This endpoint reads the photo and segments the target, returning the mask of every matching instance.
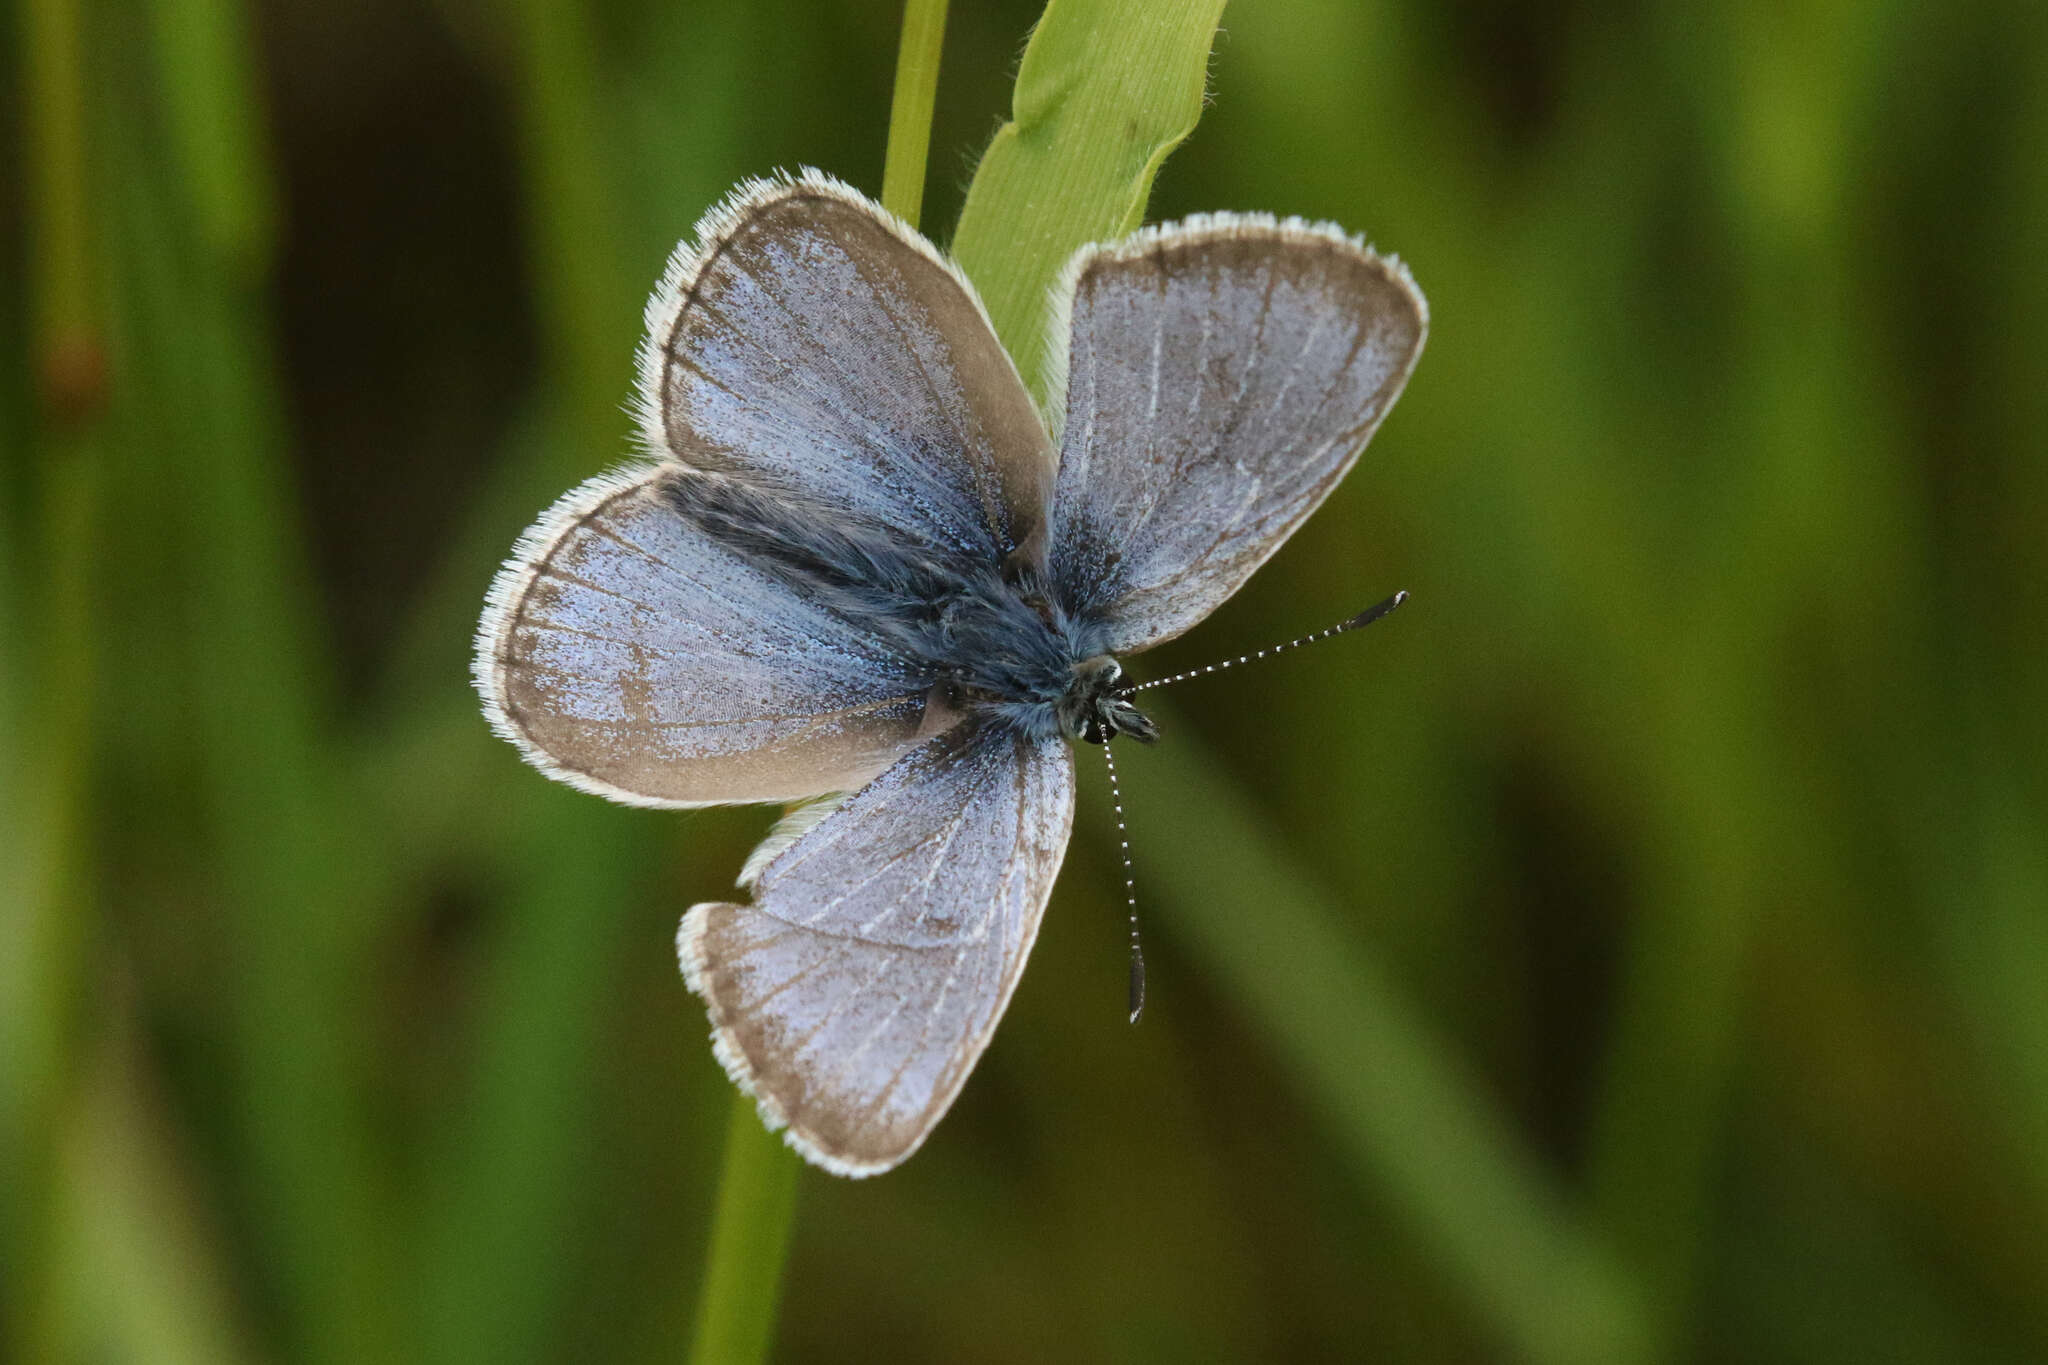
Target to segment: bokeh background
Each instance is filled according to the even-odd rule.
[[[995,1043],[937,1136],[900,1172],[858,1184],[803,1171],[775,1355],[786,1361],[2016,1361],[2048,1359],[2048,34],[2036,0],[1242,2],[1227,12],[1202,125],[1161,174],[1150,217],[1229,207],[1333,217],[1408,259],[1435,309],[1429,353],[1369,455],[1325,509],[1208,625],[1136,666],[1153,676],[1320,627],[1401,586],[1415,601],[1371,633],[1178,690],[1166,745],[1124,760],[1153,988],[1142,1026],[1123,1023],[1121,877],[1096,766],[1035,958]],[[867,1],[17,0],[0,50],[0,1256],[0,1350],[20,1361],[659,1361],[685,1354],[730,1101],[669,945],[682,909],[723,893],[772,811],[649,814],[546,783],[485,730],[467,684],[468,638],[494,563],[548,500],[622,455],[639,306],[672,243],[739,177],[804,162],[879,187],[898,14]],[[1000,117],[1034,4],[953,6],[924,221],[942,241]]]

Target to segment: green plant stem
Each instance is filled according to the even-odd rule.
[[[23,1359],[47,1358],[69,1334],[54,1250],[62,1234],[54,1202],[57,1129],[77,1083],[81,1031],[78,1006],[95,912],[89,813],[95,680],[92,599],[100,482],[100,450],[89,434],[46,439],[37,559],[45,567],[34,619],[40,648],[28,663],[18,759],[22,785],[5,807],[17,839],[0,895],[0,930],[10,945],[0,1028],[0,1157],[14,1173],[0,1202],[0,1246],[18,1270],[18,1311],[7,1315],[8,1332]]]
[[[882,191],[882,204],[914,227],[920,220],[931,129],[947,14],[947,0],[906,0],[890,121]]]
[[[337,1361],[401,1357],[396,1262],[402,1244],[361,1087],[365,1011],[362,870],[369,862],[337,797],[325,734],[334,693],[300,540],[259,259],[202,227],[243,221],[228,186],[267,183],[264,165],[227,166],[219,177],[194,178],[155,154],[142,122],[167,117],[157,105],[106,99],[110,231],[116,232],[126,343],[113,414],[122,432],[121,489],[140,482],[176,513],[149,523],[177,567],[164,586],[162,609],[177,619],[181,730],[212,862],[208,891],[218,904],[236,988],[225,996],[232,1064],[237,1172],[251,1191],[246,1229],[293,1359]],[[140,43],[108,49],[136,64],[106,74],[152,92],[235,68],[231,62],[177,66],[178,54]],[[254,86],[172,101],[255,127],[262,120]],[[188,40],[223,41],[248,20],[238,3]],[[261,154],[254,134],[222,140],[217,155]]]
[[[621,247],[616,192],[604,129],[602,78],[589,19],[578,6],[558,0],[525,0],[511,9],[520,59],[522,140],[533,179],[528,194],[534,282],[554,367],[566,382],[558,385],[570,404],[570,435],[550,467],[561,478],[580,477],[594,458],[608,458],[625,432],[618,408],[622,382],[621,365],[640,315],[634,287],[619,268],[627,253]],[[586,448],[578,442],[601,437],[604,444]]]
[[[164,69],[178,73],[161,87],[164,130],[181,175],[190,185],[198,232],[212,251],[248,278],[260,278],[269,266],[275,230],[276,207],[262,120],[249,117],[260,82],[247,15],[240,0],[150,0],[146,7],[154,47]]]
[[[61,1205],[60,1252],[69,1308],[78,1318],[73,1350],[58,1358],[145,1361],[158,1365],[232,1365],[253,1359],[214,1222],[198,1198],[189,1161],[146,1073],[146,1054],[138,1045],[133,1000],[122,990],[99,1002],[105,1012],[57,1134],[64,1155],[54,1200]]]
[[[59,1161],[56,1128],[76,1092],[80,1046],[77,1006],[95,917],[90,796],[96,684],[95,586],[103,473],[104,342],[91,216],[85,18],[76,0],[28,0],[20,9],[26,100],[22,132],[32,325],[30,344],[38,405],[30,518],[11,525],[0,515],[0,537],[20,530],[33,551],[6,566],[27,576],[0,627],[24,626],[28,648],[15,655],[21,635],[0,645],[0,688],[17,692],[18,704],[0,726],[0,827],[9,831],[0,864],[0,1108],[0,1260],[9,1265],[10,1309],[0,1319],[10,1358],[37,1359],[64,1356],[71,1335],[57,1254],[63,1222],[53,1193]]]
[[[782,1272],[793,1220],[798,1162],[777,1136],[763,1126],[751,1096],[736,1092],[731,1111],[707,1263],[694,1328],[690,1359],[696,1365],[741,1365],[765,1360],[772,1340]]]

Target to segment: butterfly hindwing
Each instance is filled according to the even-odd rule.
[[[770,1126],[787,1125],[790,1142],[806,1157],[841,1174],[868,1175],[894,1166],[914,1151],[952,1102],[1002,1014],[1024,965],[1071,829],[1074,789],[1072,756],[1062,740],[1030,741],[1001,726],[968,723],[922,744],[765,865],[752,885],[753,903],[698,905],[686,917],[677,941],[685,977],[709,1007],[716,1051],[736,1081],[754,1093]]]
[[[1051,529],[1052,568],[1064,600],[1105,621],[1107,650],[1136,651],[1182,633],[1229,598],[1336,486],[1401,390],[1425,340],[1427,307],[1404,268],[1331,229],[1257,217],[1215,216],[1143,231],[1120,243],[1083,249],[1055,296],[1067,324],[1054,330],[1054,373],[1064,372],[1061,450]]]

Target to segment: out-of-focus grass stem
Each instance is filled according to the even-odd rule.
[[[50,418],[58,424],[92,410],[103,395],[103,337],[97,325],[90,216],[82,21],[78,0],[23,0],[21,11],[26,74],[25,143],[29,191],[31,272],[34,297],[34,358],[39,395]]]
[[[555,1349],[567,1283],[558,1268],[576,1229],[593,1076],[587,1059],[600,1048],[595,1001],[603,998],[637,883],[653,862],[650,823],[536,780],[521,785],[519,799],[487,812],[494,831],[510,832],[500,870],[508,890],[477,950],[478,997],[470,1025],[472,1071],[429,1150],[432,1196],[422,1206],[418,1237],[422,1354],[439,1362],[488,1361],[501,1365],[547,1358]],[[538,302],[544,373],[535,469],[520,471],[516,516],[531,516],[532,479],[553,492],[618,459],[627,447],[626,397],[638,320],[637,275],[624,250],[615,148],[607,129],[606,78],[590,13],[567,0],[523,0],[504,9],[523,165],[529,287]],[[419,694],[448,698],[447,716],[487,743],[470,700],[452,686],[462,665],[437,653],[438,671],[414,681]],[[492,530],[493,544],[509,547],[517,522]],[[473,610],[484,582],[471,578],[461,587]],[[382,780],[411,780],[387,765]]]
[[[602,135],[602,96],[596,51],[587,16],[562,0],[525,0],[513,9],[520,62],[522,137],[533,180],[529,195],[533,235],[533,285],[543,310],[544,332],[573,410],[573,434],[614,438],[624,431],[619,412],[636,334],[635,290],[620,270],[623,259],[606,139]],[[566,476],[588,468],[593,454],[571,442],[560,452],[560,467]]]
[[[150,33],[164,69],[179,74],[164,83],[165,129],[181,174],[192,183],[199,232],[213,253],[249,278],[261,278],[270,260],[276,215],[262,121],[248,117],[250,94],[258,84],[247,17],[239,0],[149,0]]]
[[[76,1081],[79,1025],[75,1016],[83,954],[93,920],[89,818],[95,642],[93,607],[101,454],[97,420],[104,400],[104,342],[89,204],[88,110],[81,9],[76,0],[24,0],[20,13],[26,96],[23,123],[36,425],[30,523],[17,528],[27,549],[8,569],[34,564],[35,593],[16,604],[30,645],[12,664],[19,689],[17,708],[0,730],[13,752],[0,756],[0,807],[13,844],[0,875],[0,935],[6,943],[0,990],[0,1164],[10,1172],[0,1196],[0,1255],[10,1267],[12,1309],[4,1317],[12,1359],[41,1360],[59,1354],[65,1330],[55,1264],[55,1132]]]
[[[327,729],[336,693],[300,526],[261,246],[263,226],[247,190],[268,184],[259,83],[243,59],[250,16],[239,0],[218,0],[202,24],[171,16],[176,42],[146,24],[94,51],[109,65],[92,87],[107,124],[105,210],[122,302],[114,412],[122,434],[120,487],[141,483],[154,494],[146,515],[176,569],[150,588],[152,605],[176,621],[173,673],[151,681],[176,698],[178,762],[192,784],[195,828],[211,861],[204,894],[222,929],[232,981],[213,1058],[238,1077],[227,1137],[250,1194],[246,1232],[277,1312],[285,1354],[310,1361],[401,1357],[393,1205],[366,1107],[363,870],[367,860],[338,797]],[[205,143],[216,172],[194,175],[159,139]]]
[[[165,1108],[160,1086],[147,1073],[148,1055],[138,1038],[131,990],[107,992],[91,1047],[82,1049],[79,1075],[56,1136],[61,1150],[59,1181],[52,1199],[60,1211],[55,1247],[72,1322],[65,1359],[146,1361],[153,1365],[233,1365],[255,1359],[212,1217],[197,1196],[202,1189]]]

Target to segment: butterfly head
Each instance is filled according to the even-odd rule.
[[[1074,665],[1073,681],[1057,707],[1061,730],[1070,739],[1101,745],[1122,734],[1144,743],[1152,743],[1159,735],[1157,724],[1118,692],[1124,685],[1122,668],[1109,655],[1096,655]]]

